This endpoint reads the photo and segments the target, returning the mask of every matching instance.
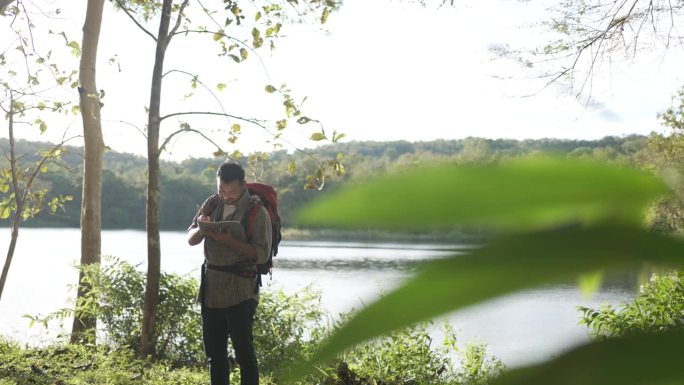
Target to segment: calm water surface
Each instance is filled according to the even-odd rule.
[[[548,359],[588,339],[586,329],[578,324],[577,304],[596,307],[602,304],[619,304],[633,299],[634,289],[631,283],[615,282],[607,284],[590,298],[585,298],[573,284],[558,285],[520,292],[467,308],[444,317],[435,323],[447,318],[458,331],[460,342],[475,341],[486,343],[490,352],[512,367]],[[283,241],[276,262],[276,267],[270,285],[291,293],[309,284],[321,291],[323,305],[333,319],[340,313],[369,302],[391,289],[410,276],[414,268],[423,261],[467,251],[468,245],[445,245],[299,241]],[[46,314],[67,305],[67,300],[73,293],[66,288],[77,281],[77,273],[73,267],[80,257],[80,233],[78,229],[26,229],[21,229],[17,248],[0,305],[0,333],[21,341],[38,343],[50,340],[58,331],[45,332],[37,326],[30,328],[24,314]],[[191,247],[187,244],[185,232],[162,232],[162,271],[198,276],[203,257],[201,246]],[[132,230],[109,230],[102,233],[102,255],[112,255],[146,268],[146,237],[144,232]],[[9,230],[0,235],[0,250],[4,257],[9,241]]]

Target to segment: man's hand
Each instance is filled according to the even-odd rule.
[[[199,227],[194,228],[196,229],[190,230],[188,239],[188,243],[192,246],[199,244],[204,238],[205,234],[201,231]],[[211,221],[210,217],[206,215],[202,214],[200,214],[197,218],[198,221]]]

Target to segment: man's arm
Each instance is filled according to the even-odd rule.
[[[192,223],[188,231],[188,243],[192,246],[196,245],[201,243],[205,236],[200,229],[197,223],[199,221],[207,221],[211,218],[203,214],[199,214],[194,218]]]

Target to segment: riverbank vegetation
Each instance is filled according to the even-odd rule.
[[[108,257],[102,269],[88,269],[86,276],[100,300],[80,308],[96,314],[102,326],[99,346],[69,345],[67,335],[48,346],[30,347],[6,340],[0,341],[0,385],[30,384],[122,384],[205,384],[208,379],[202,351],[199,307],[196,301],[198,282],[193,278],[171,274],[162,274],[161,298],[157,328],[157,349],[154,357],[139,359],[134,354],[141,317],[142,289],[144,285],[144,274],[128,263]],[[456,334],[449,324],[442,325],[443,341],[434,341],[430,333],[436,329],[430,322],[424,322],[358,346],[330,362],[318,366],[318,370],[301,380],[301,384],[485,384],[503,369],[503,363],[486,353],[486,346],[477,344],[457,344]],[[342,314],[333,321],[321,309],[319,293],[309,288],[293,294],[270,290],[263,291],[255,326],[255,343],[258,351],[263,384],[277,384],[292,366],[307,359],[322,340],[352,314]],[[73,311],[69,308],[58,310],[44,318],[34,317],[38,327],[67,320]],[[239,383],[238,368],[232,372],[234,382]]]

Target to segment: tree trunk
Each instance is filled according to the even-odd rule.
[[[160,120],[160,111],[163,68],[166,50],[168,43],[172,0],[164,0],[161,13],[161,17],[155,55],[155,62],[153,70],[148,121],[147,143],[148,147],[148,178],[146,220],[146,226],[148,245],[148,260],[145,296],[144,300],[142,328],[138,348],[138,353],[141,357],[153,354],[154,350],[157,309],[159,300],[160,260],[159,208],[160,186],[159,152]]]
[[[11,239],[6,258],[0,278],[0,299],[1,299],[11,263],[12,261],[19,233],[19,228],[23,212],[23,199],[20,199],[20,193],[18,190],[18,185],[16,167],[15,141],[13,128],[14,120],[14,115],[13,106],[14,98],[11,96],[10,101],[9,124],[8,128],[9,132],[10,160],[10,167],[12,175],[12,180],[14,192],[14,197],[17,208],[12,219],[11,230]]]
[[[18,224],[14,223],[13,222],[11,232],[11,239],[6,258],[5,263],[3,267],[2,274],[0,277],[0,299],[1,299],[11,263],[15,249],[16,244],[18,237]]]
[[[81,210],[81,267],[101,262],[101,209],[102,159],[104,148],[100,111],[101,106],[96,81],[96,65],[98,44],[102,19],[104,0],[88,0],[86,17],[83,29],[82,54],[80,59],[79,80],[80,105],[84,132],[84,164],[83,187]],[[75,315],[72,328],[71,343],[95,342],[96,316],[83,314],[79,315],[80,303],[92,288],[89,284],[82,283],[83,271],[79,275],[79,282]]]

